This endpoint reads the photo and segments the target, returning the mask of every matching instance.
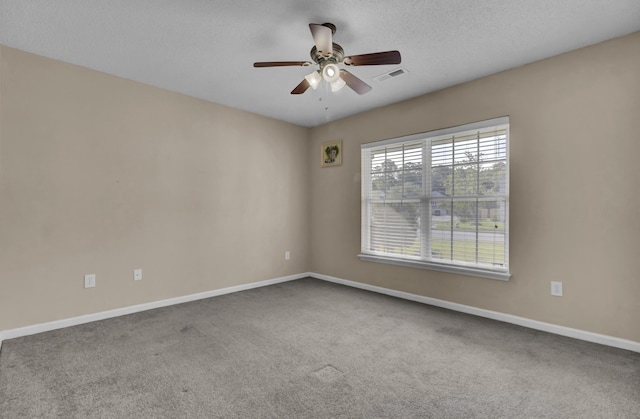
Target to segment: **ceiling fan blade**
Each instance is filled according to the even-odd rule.
[[[316,48],[318,52],[325,56],[329,56],[333,51],[333,44],[332,37],[333,33],[331,28],[320,24],[313,24],[309,24],[309,25],[315,44]]]
[[[390,51],[358,55],[348,56],[344,58],[344,64],[357,66],[360,65],[374,65],[397,64],[401,64],[401,56],[398,50]]]
[[[305,79],[303,79],[301,83],[296,86],[291,92],[291,94],[301,94],[305,92],[310,86],[310,83]]]
[[[308,66],[312,64],[311,62],[305,61],[277,61],[275,62],[256,62],[252,65],[257,68],[262,67],[269,67],[290,66]]]
[[[370,91],[372,87],[351,73],[345,70],[340,70],[340,76],[350,88],[360,95],[364,94]]]

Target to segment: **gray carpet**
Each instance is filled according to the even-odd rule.
[[[305,279],[5,341],[0,356],[0,417],[5,418],[67,417],[71,418],[640,418],[640,354],[583,342],[312,279]]]

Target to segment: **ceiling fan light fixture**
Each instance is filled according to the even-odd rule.
[[[320,71],[315,71],[304,77],[309,83],[311,87],[315,90],[319,84],[322,79],[322,77],[319,72]]]
[[[337,80],[331,83],[331,90],[332,92],[336,92],[341,89],[346,85],[346,83],[343,79],[339,78]]]
[[[322,76],[327,82],[331,83],[335,82],[340,79],[340,70],[339,68],[336,64],[333,63],[325,65],[322,71]]]

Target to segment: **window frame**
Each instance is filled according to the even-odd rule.
[[[357,256],[362,260],[467,275],[507,281],[511,276],[508,259],[509,251],[509,206],[510,122],[509,116],[497,118],[431,131],[362,144],[361,149],[361,174],[362,178],[361,189],[361,253]],[[476,130],[485,130],[498,126],[506,126],[505,162],[506,166],[505,183],[505,189],[504,193],[489,195],[485,197],[504,200],[505,206],[504,233],[505,267],[493,267],[453,260],[442,262],[432,258],[430,251],[432,243],[431,226],[431,204],[434,200],[430,176],[432,164],[431,147],[434,140],[449,135],[454,135]],[[378,200],[370,198],[369,193],[372,183],[372,167],[371,160],[366,160],[365,156],[369,156],[371,150],[380,149],[386,147],[408,145],[422,143],[423,150],[422,157],[422,175],[423,189],[420,198],[420,220],[429,220],[428,228],[420,229],[421,257],[405,256],[398,254],[382,254],[369,251],[371,238],[371,217],[372,205]],[[458,202],[465,197],[451,197],[451,202]],[[480,198],[484,195],[477,193],[472,199]],[[409,201],[403,196],[402,200]]]

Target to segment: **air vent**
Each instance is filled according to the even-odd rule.
[[[385,81],[392,78],[398,77],[407,73],[406,69],[400,68],[399,68],[380,75],[375,77],[374,78],[375,81],[380,82]]]

